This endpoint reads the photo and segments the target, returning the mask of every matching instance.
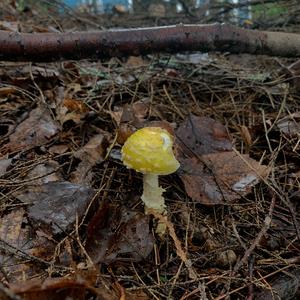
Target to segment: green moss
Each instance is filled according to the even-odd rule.
[[[257,5],[251,7],[252,11],[253,19],[258,19],[263,17],[270,18],[278,17],[286,13],[287,13],[287,8],[282,5],[274,3],[269,3],[265,4]]]

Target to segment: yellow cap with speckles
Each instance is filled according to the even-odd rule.
[[[168,131],[159,127],[146,127],[136,131],[130,136],[122,147],[122,161],[126,166],[144,174],[168,175],[176,171],[180,165],[174,156],[172,147],[173,145],[173,138]]]

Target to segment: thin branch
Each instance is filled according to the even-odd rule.
[[[162,52],[173,53],[188,51],[216,51],[236,53],[266,54],[270,55],[290,57],[296,57],[300,56],[300,35],[292,33],[260,31],[246,29],[224,24],[198,25],[181,25],[161,27],[85,32],[63,33],[13,33],[5,31],[0,31],[0,60],[15,61],[50,61],[72,59],[97,59],[135,55],[143,55]]]

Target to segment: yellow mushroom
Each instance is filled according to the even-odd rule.
[[[158,179],[158,175],[167,175],[176,171],[180,165],[176,159],[173,152],[173,137],[168,131],[159,127],[145,127],[132,134],[126,141],[121,150],[123,163],[129,168],[131,168],[139,172],[143,173],[143,191],[142,200],[145,206],[145,212],[147,213],[151,211],[161,214],[165,213],[165,202],[162,194],[165,190],[159,186]]]

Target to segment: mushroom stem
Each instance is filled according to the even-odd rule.
[[[159,175],[153,174],[144,174],[143,177],[143,194],[141,198],[144,203],[145,207],[145,212],[146,214],[152,210],[153,211],[157,213],[162,214],[165,212],[165,202],[163,196],[162,198],[162,194],[165,190],[163,188],[159,187],[158,176]]]

